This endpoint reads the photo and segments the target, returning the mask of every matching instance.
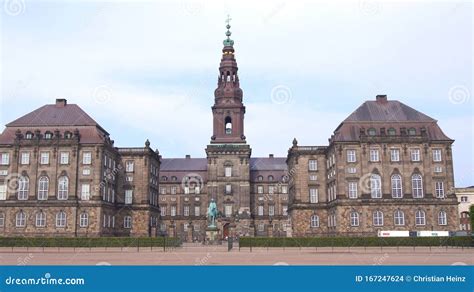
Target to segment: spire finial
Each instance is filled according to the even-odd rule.
[[[229,16],[231,15],[228,15],[226,21],[227,25],[226,26],[227,30],[226,33],[227,39],[225,39],[223,43],[225,47],[226,46],[233,46],[234,42],[231,38],[230,40],[231,33],[232,34],[230,30],[231,27],[230,22],[233,19]]]

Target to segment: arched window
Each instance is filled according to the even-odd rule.
[[[319,227],[319,216],[317,215],[312,215],[310,219],[310,225],[312,228],[316,228]]]
[[[166,176],[162,176],[161,179],[163,181],[167,181],[168,179],[168,177]]]
[[[64,136],[66,139],[70,139],[72,137],[72,133],[68,131],[67,130],[64,134]]]
[[[271,175],[268,176],[268,181],[273,181],[274,179],[275,178]]]
[[[371,197],[374,198],[380,198],[382,197],[381,186],[381,179],[380,175],[376,174],[372,174],[370,178],[370,183]]]
[[[388,135],[392,136],[396,135],[396,130],[393,128],[389,128],[388,131]]]
[[[412,177],[412,192],[413,198],[423,198],[423,191],[422,176],[419,174],[413,174]]]
[[[26,215],[22,210],[16,214],[16,227],[25,227],[26,225]]]
[[[47,200],[48,196],[49,186],[49,181],[48,177],[44,176],[42,176],[39,178],[38,185],[38,200]]]
[[[394,224],[400,226],[405,225],[405,223],[404,212],[400,210],[396,210],[394,213]]]
[[[376,226],[383,226],[383,214],[382,212],[377,210],[378,211],[373,212],[373,225]]]
[[[18,200],[26,200],[28,199],[29,191],[29,178],[25,176],[20,176],[18,180]]]
[[[47,139],[52,139],[53,137],[53,133],[49,132],[51,131],[46,131],[48,132],[45,132],[44,138]]]
[[[61,176],[58,180],[58,200],[67,200],[68,196],[68,178],[65,176]]]
[[[62,228],[66,226],[66,213],[64,211],[60,211],[60,212],[56,214],[56,227],[58,227]]]
[[[87,227],[88,225],[88,213],[84,212],[80,214],[80,227]]]
[[[394,174],[391,178],[391,183],[392,197],[395,198],[401,198],[403,197],[402,192],[402,180],[400,175],[398,174]]]
[[[46,225],[46,214],[42,211],[40,211],[40,212],[36,214],[36,218],[35,223],[36,227],[45,227]]]
[[[131,228],[132,221],[132,217],[130,216],[125,216],[124,219],[124,228],[128,228],[127,229]]]
[[[417,210],[415,214],[415,224],[418,225],[425,225],[426,223],[425,212],[422,210]]]
[[[411,128],[409,129],[408,130],[408,134],[411,135],[416,135],[416,129],[415,128]]]
[[[351,226],[359,226],[359,216],[358,212],[354,211],[353,210],[350,214],[350,222]]]
[[[259,181],[263,181],[263,175],[262,177],[261,175],[257,177],[258,182]]]
[[[227,116],[225,119],[225,133],[228,135],[232,134],[232,121],[231,117]]]
[[[172,176],[171,179],[173,181],[177,181],[177,177],[176,176]]]
[[[440,211],[438,214],[438,224],[441,225],[447,225],[447,213],[444,211]]]
[[[376,135],[376,129],[374,128],[369,128],[367,132],[369,134],[367,135],[374,136]]]

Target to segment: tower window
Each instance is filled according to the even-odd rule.
[[[226,117],[225,120],[225,133],[229,135],[232,134],[232,121],[230,117]]]

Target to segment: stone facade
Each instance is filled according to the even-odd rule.
[[[456,188],[455,191],[456,196],[459,203],[459,209],[458,207],[459,217],[459,230],[464,231],[472,231],[470,217],[470,208],[474,203],[474,186],[463,188]]]

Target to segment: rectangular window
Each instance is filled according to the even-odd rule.
[[[264,230],[265,225],[263,224],[258,224],[258,226],[257,227],[259,232],[263,232]]]
[[[258,216],[263,216],[264,214],[264,207],[263,205],[259,205],[258,208]]]
[[[132,204],[133,198],[133,190],[125,190],[125,204]]]
[[[379,162],[379,150],[377,149],[370,149],[370,161],[373,162]]]
[[[194,188],[195,194],[200,194],[200,188],[201,187],[197,186]]]
[[[132,220],[131,216],[125,216],[124,219],[124,228],[128,228],[127,229],[131,228]]]
[[[433,161],[436,162],[441,162],[442,160],[442,153],[441,149],[433,149],[432,153],[433,155]]]
[[[316,181],[317,180],[317,176],[315,175],[309,175],[309,180],[312,181]]]
[[[257,193],[259,194],[263,194],[264,190],[264,187],[262,186],[257,186]]]
[[[353,174],[357,172],[357,169],[354,167],[349,167],[348,169],[347,167],[347,172],[351,174]]]
[[[45,164],[49,164],[49,152],[41,152],[40,155],[40,164],[45,165]]]
[[[231,177],[232,175],[232,167],[228,166],[226,167],[225,168],[225,177]]]
[[[281,186],[281,190],[282,194],[287,194],[288,192],[288,187],[286,186]]]
[[[9,165],[9,153],[0,153],[0,165]]]
[[[275,214],[275,207],[274,205],[270,205],[269,208],[269,216],[274,216]]]
[[[420,149],[411,149],[411,161],[418,162],[416,161],[420,161]]]
[[[60,164],[65,165],[65,164],[69,164],[69,152],[60,152]]]
[[[160,189],[160,193],[163,195],[165,195],[167,193],[166,188],[167,187],[161,187]]]
[[[356,162],[356,151],[354,150],[347,150],[347,162]]]
[[[89,168],[84,168],[82,172],[83,175],[85,176],[89,176],[90,174],[91,173]]]
[[[228,196],[229,195],[232,193],[232,185],[228,184],[225,186],[225,192]]]
[[[287,213],[288,209],[288,206],[284,205],[282,207],[282,215],[287,216],[288,215],[288,211]]]
[[[435,166],[434,168],[434,172],[437,173],[441,173],[442,171],[442,167],[440,166]]]
[[[23,152],[22,151],[21,156],[20,164],[24,165],[28,165],[29,164],[30,156],[29,152]]]
[[[184,206],[183,215],[185,216],[189,216],[189,206]]]
[[[200,216],[200,206],[195,206],[194,209],[194,215],[196,216]]]
[[[0,184],[0,200],[6,200],[7,186],[6,184]]]
[[[171,206],[171,214],[169,215],[173,216],[176,216],[176,206]]]
[[[356,182],[349,182],[348,185],[348,190],[349,198],[353,199],[357,199],[358,197],[358,183]]]
[[[187,186],[184,187],[184,192],[185,194],[189,194],[190,192],[189,187]]]
[[[270,185],[268,189],[269,194],[274,194],[274,186],[272,185]]]
[[[232,215],[232,205],[225,205],[225,217],[231,217]]]
[[[90,198],[90,185],[88,184],[82,184],[81,189],[81,200],[89,200]]]
[[[161,213],[161,216],[166,216],[166,212],[167,210],[166,206],[162,206],[160,209]]]
[[[318,189],[314,188],[310,188],[309,191],[309,195],[310,203],[318,203]]]
[[[83,152],[83,161],[82,159],[83,164],[88,165],[90,165],[91,164],[92,154],[91,152]]]
[[[445,193],[444,192],[444,183],[442,181],[439,181],[435,182],[435,189],[436,197],[439,198],[444,198]]]
[[[391,149],[390,152],[391,161],[394,162],[399,162],[400,160],[400,150],[398,149]]]
[[[172,186],[171,189],[171,194],[176,194],[177,192],[177,187],[176,186]]]
[[[309,171],[317,171],[317,160],[311,159],[308,162],[308,167]]]
[[[132,161],[127,161],[126,164],[126,172],[133,172],[134,170],[134,162]]]

